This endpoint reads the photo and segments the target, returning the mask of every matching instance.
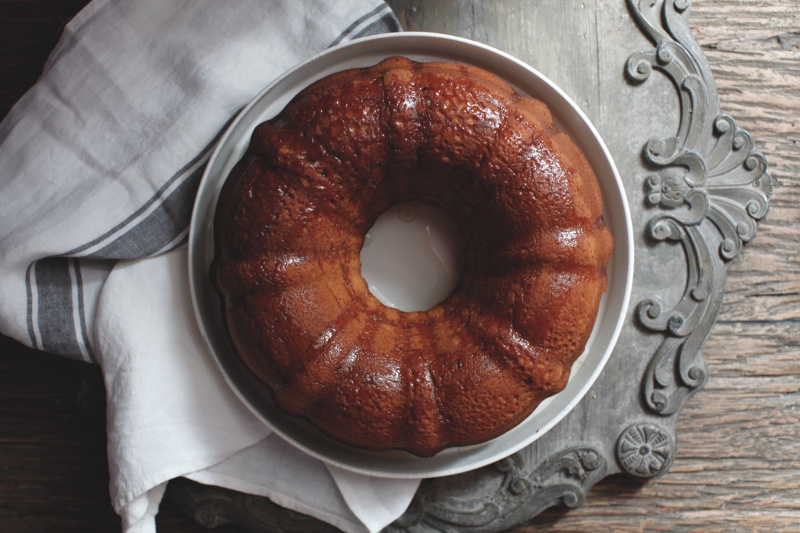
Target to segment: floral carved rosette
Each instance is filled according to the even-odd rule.
[[[616,452],[618,460],[626,472],[634,477],[647,478],[655,477],[664,473],[668,470],[674,459],[674,443],[670,434],[657,426],[650,424],[634,424],[625,430],[618,439]]]
[[[708,374],[700,349],[719,312],[724,288],[727,263],[741,252],[743,245],[755,237],[758,222],[767,214],[772,186],[765,157],[755,148],[751,135],[739,128],[731,117],[720,112],[713,77],[699,46],[689,32],[687,20],[690,4],[689,0],[666,0],[659,6],[655,0],[628,0],[630,11],[643,32],[657,46],[635,53],[629,58],[626,71],[630,80],[636,83],[646,82],[654,70],[661,72],[673,83],[680,99],[680,123],[675,137],[650,139],[644,148],[643,157],[654,172],[644,179],[644,192],[647,202],[656,213],[646,227],[647,236],[657,242],[673,241],[681,244],[687,263],[687,282],[682,296],[674,306],[666,308],[659,296],[647,297],[638,303],[637,316],[640,323],[650,330],[665,333],[665,338],[649,364],[643,384],[644,403],[652,412],[662,415],[671,415],[677,412],[686,400],[708,380]]]

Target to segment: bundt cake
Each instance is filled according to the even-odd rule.
[[[402,449],[419,456],[431,456],[448,447],[478,444],[503,434],[526,418],[542,400],[562,390],[591,332],[607,281],[606,268],[614,244],[602,216],[603,206],[597,179],[578,147],[557,128],[545,103],[519,95],[499,77],[474,67],[452,63],[419,63],[394,56],[374,66],[335,73],[305,88],[276,117],[257,126],[242,159],[235,166],[221,189],[214,220],[215,254],[209,275],[221,300],[223,320],[234,351],[254,376],[268,387],[279,409],[307,420],[331,438],[358,448],[376,450]],[[394,204],[417,200],[438,207],[455,221],[464,238],[464,264],[458,285],[444,301],[426,311],[405,312],[382,305],[370,292],[360,272],[359,254],[366,234],[378,216]]]

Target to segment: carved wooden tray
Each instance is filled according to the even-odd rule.
[[[584,110],[601,133],[622,176],[632,213],[636,264],[629,316],[606,368],[584,399],[557,426],[527,448],[492,465],[460,475],[423,481],[408,511],[387,529],[391,531],[501,531],[519,524],[555,505],[578,507],[594,483],[619,472],[642,479],[665,475],[676,456],[676,417],[684,403],[708,381],[708,372],[701,350],[720,309],[729,261],[755,236],[758,223],[768,212],[771,183],[766,161],[747,132],[738,129],[734,120],[720,110],[715,85],[705,57],[688,29],[689,0],[608,0],[585,1],[543,0],[525,9],[560,15],[556,23],[538,22],[544,31],[525,34],[532,57],[520,57],[561,86]],[[315,520],[283,509],[263,499],[175,480],[167,493],[204,526],[233,522],[253,531],[319,531],[331,528]],[[596,38],[596,47],[577,45],[566,48],[552,48],[559,39],[580,39]],[[587,31],[586,16],[593,16],[593,31]],[[573,3],[575,12],[558,8]],[[405,2],[389,2],[397,11]],[[406,27],[419,31],[433,27]],[[479,35],[461,35],[481,41]]]

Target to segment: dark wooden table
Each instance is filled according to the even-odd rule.
[[[522,531],[800,531],[800,144],[800,12],[796,0],[694,0],[691,18],[693,30],[710,62],[717,83],[722,109],[737,119],[738,125],[752,134],[768,161],[776,186],[767,220],[761,224],[757,238],[730,267],[724,307],[703,351],[710,367],[711,381],[681,412],[677,458],[668,475],[642,485],[627,478],[609,478],[597,485],[582,508],[567,512],[548,510]],[[100,532],[120,530],[119,520],[111,508],[107,488],[103,387],[99,369],[29,350],[10,339],[0,337],[0,531],[26,532],[53,531]],[[85,4],[85,0],[0,0],[0,117],[34,83],[65,22]],[[158,516],[159,532],[190,532],[202,530],[167,498]],[[392,2],[402,20],[419,15],[412,2]],[[428,11],[428,17],[449,17],[444,1],[441,8]],[[215,531],[238,531],[225,526]]]

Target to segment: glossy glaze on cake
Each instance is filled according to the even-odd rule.
[[[562,390],[589,337],[606,284],[606,267],[614,244],[602,217],[602,200],[595,174],[573,142],[556,127],[545,103],[521,97],[498,77],[473,67],[450,63],[417,63],[401,58],[390,58],[372,67],[345,71],[323,78],[300,93],[277,117],[256,127],[247,151],[222,187],[215,218],[216,255],[211,270],[212,283],[221,298],[223,319],[234,350],[251,372],[268,387],[281,410],[305,419],[332,438],[357,447],[374,450],[401,449],[428,457],[446,448],[480,443],[501,435],[525,419],[542,400]],[[377,217],[393,205],[415,199],[439,207],[457,223],[465,242],[463,271],[458,285],[446,300],[424,312],[404,312],[384,306],[369,291],[360,273],[359,255],[365,235]]]

